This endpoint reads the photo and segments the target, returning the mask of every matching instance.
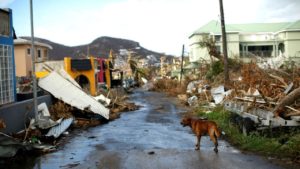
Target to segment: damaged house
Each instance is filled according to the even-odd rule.
[[[228,49],[228,56],[232,58],[240,58],[245,61],[248,61],[256,57],[263,58],[274,58],[279,56],[288,58],[297,61],[300,56],[300,20],[293,22],[269,23],[236,24],[226,24],[227,45]],[[204,37],[208,37],[213,38],[218,51],[222,54],[222,48],[221,27],[219,22],[213,20],[199,28],[189,36],[190,60],[192,62],[196,62],[200,60],[210,60],[210,58],[206,48],[200,48],[199,42],[203,41]]]

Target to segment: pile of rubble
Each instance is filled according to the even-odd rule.
[[[231,84],[226,89],[222,83],[224,82],[216,79],[221,79],[223,78],[216,77],[214,82],[210,82],[206,80],[196,80],[188,83],[186,93],[178,95],[178,98],[190,106],[204,105],[210,108],[214,107],[217,105],[223,105],[226,109],[238,114],[244,118],[248,118],[260,127],[265,126],[277,127],[280,126],[300,126],[300,74],[298,69],[294,68],[289,72],[279,69],[263,69],[259,67],[254,63],[246,63],[248,64],[243,64],[239,70],[234,72],[230,72]],[[223,76],[221,73],[219,76]]]
[[[46,103],[42,103],[38,105],[38,113],[34,119],[30,119],[28,124],[25,124],[25,129],[17,133],[9,135],[0,132],[0,157],[13,157],[20,150],[37,150],[40,152],[47,152],[55,150],[57,144],[57,140],[61,135],[68,134],[69,127],[82,128],[99,125],[100,124],[118,118],[121,112],[128,111],[132,111],[139,108],[135,104],[126,102],[127,97],[125,92],[120,89],[112,89],[108,91],[102,91],[101,94],[95,97],[87,94],[63,69],[59,71],[52,71],[50,74],[43,78],[39,79],[38,86],[49,93],[57,99],[53,99],[53,104],[48,107]],[[6,126],[5,122],[0,118],[0,129],[5,128]]]
[[[294,92],[298,93],[298,91],[300,80],[300,75],[297,70],[292,70],[295,72],[288,73],[282,70],[276,69],[265,69],[267,70],[261,69],[253,63],[245,64],[242,69],[241,74],[239,81],[235,81],[233,86],[234,90],[234,99],[243,101],[247,102],[251,102],[251,106],[259,106],[259,107],[273,112],[275,116],[280,116],[286,118],[295,115],[300,115],[299,111],[300,107],[298,100],[299,97],[294,97]],[[288,99],[288,102],[284,101]]]

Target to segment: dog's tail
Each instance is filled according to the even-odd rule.
[[[221,135],[221,133],[219,129],[217,128],[215,128],[214,133],[214,134],[216,137],[220,137]]]

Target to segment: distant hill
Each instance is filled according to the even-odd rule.
[[[49,60],[63,60],[64,57],[68,56],[74,58],[81,58],[86,56],[87,55],[88,47],[89,49],[89,54],[96,57],[104,57],[102,58],[108,57],[109,53],[111,49],[113,50],[114,54],[120,54],[121,56],[122,51],[126,51],[130,50],[134,52],[135,52],[134,56],[143,58],[147,58],[147,56],[153,56],[159,60],[160,57],[165,54],[152,51],[141,47],[139,43],[131,40],[122,39],[103,36],[96,39],[90,43],[85,45],[75,46],[71,47],[56,43],[45,39],[39,38],[35,38],[36,41],[44,43],[51,45],[53,49],[49,51]],[[26,39],[30,39],[30,37],[20,37]],[[169,55],[168,58],[169,58],[173,57]]]

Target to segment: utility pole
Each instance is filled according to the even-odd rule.
[[[185,47],[183,43],[182,49],[181,62],[181,66],[180,79],[180,86],[181,84],[183,73],[183,63],[184,53]]]
[[[90,54],[90,49],[88,44],[87,46],[87,58],[89,58]]]
[[[34,40],[34,36],[33,19],[33,9],[32,0],[30,0],[30,13],[31,29],[31,49],[32,65],[32,71],[33,87],[33,102],[35,118],[35,122],[37,122],[38,116],[37,99],[37,85],[35,71],[35,53]]]
[[[230,79],[229,78],[228,61],[227,50],[227,43],[226,32],[224,16],[223,5],[223,0],[219,0],[220,11],[221,19],[222,38],[222,43],[224,59],[224,82],[225,88],[229,83]]]

